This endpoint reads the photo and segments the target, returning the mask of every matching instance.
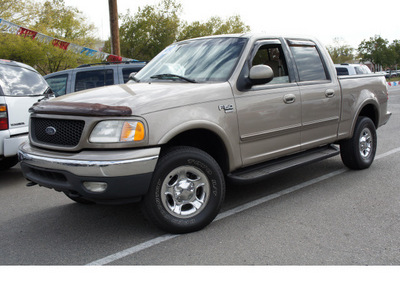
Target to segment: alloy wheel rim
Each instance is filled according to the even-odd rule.
[[[161,194],[161,202],[168,213],[178,218],[190,218],[199,214],[206,206],[208,202],[210,193],[210,183],[204,172],[197,168],[192,166],[182,166],[172,170],[165,178],[162,185]]]
[[[366,129],[365,127],[361,133],[359,140],[359,150],[360,154],[363,159],[367,159],[371,154],[372,153],[373,141],[372,135],[371,131],[367,128]]]

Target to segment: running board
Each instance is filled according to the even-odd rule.
[[[244,168],[232,173],[228,174],[228,178],[235,183],[245,183],[257,181],[261,180],[267,177],[289,169],[298,167],[304,165],[323,160],[340,154],[340,151],[338,147],[333,145],[326,146],[301,152],[293,155],[277,159],[261,164]]]

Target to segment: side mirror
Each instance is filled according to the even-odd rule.
[[[266,65],[257,65],[250,68],[249,79],[252,85],[258,85],[265,84],[269,82],[274,78],[274,74],[272,68]]]

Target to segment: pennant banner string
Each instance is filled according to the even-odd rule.
[[[0,32],[18,35],[25,38],[30,38],[46,44],[51,44],[55,47],[65,50],[71,51],[75,53],[84,55],[103,60],[104,61],[115,62],[130,61],[134,59],[131,59],[122,57],[99,51],[64,41],[60,40],[26,28],[0,18]]]

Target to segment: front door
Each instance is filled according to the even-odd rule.
[[[254,86],[236,93],[235,97],[238,119],[243,165],[247,166],[296,152],[300,150],[301,134],[300,136],[301,124],[301,97],[299,88],[297,84],[291,80],[282,46],[280,40],[266,40],[256,43],[249,62],[249,68],[254,65],[264,64],[270,66],[274,72],[274,79],[268,84]]]

